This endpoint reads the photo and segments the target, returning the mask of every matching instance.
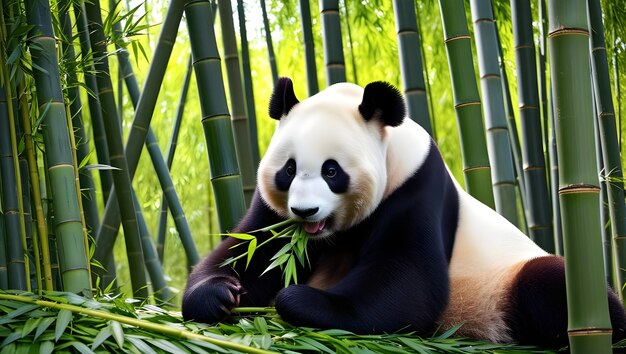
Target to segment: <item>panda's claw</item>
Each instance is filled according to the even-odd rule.
[[[187,291],[183,299],[183,318],[186,320],[193,320],[208,323],[214,323],[226,318],[234,307],[238,306],[242,289],[237,279],[231,277],[220,276],[208,278],[201,282],[191,291]]]

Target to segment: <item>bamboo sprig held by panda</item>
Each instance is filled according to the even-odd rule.
[[[251,231],[250,233],[229,233],[224,235],[245,241],[249,241],[247,251],[235,257],[230,257],[220,264],[220,266],[232,265],[239,260],[246,257],[246,270],[256,250],[269,242],[278,238],[290,238],[290,242],[286,243],[270,260],[272,261],[268,266],[261,274],[262,275],[271,270],[280,266],[283,270],[284,286],[287,287],[290,283],[298,284],[296,260],[303,267],[310,265],[307,249],[308,235],[301,224],[292,219],[287,220],[258,230]],[[272,236],[259,244],[256,237],[252,234],[257,232],[271,232]],[[246,242],[242,242],[232,247],[232,249],[244,244]],[[281,227],[285,227],[282,230],[278,231]]]

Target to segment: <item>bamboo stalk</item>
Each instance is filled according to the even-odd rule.
[[[559,179],[559,194],[563,224],[568,315],[568,331],[572,353],[611,353],[611,327],[603,266],[598,207],[600,190],[596,167],[591,100],[586,98],[592,97],[589,61],[589,35],[585,0],[549,0],[549,30],[548,39],[556,126],[557,150],[560,170]]]
[[[274,49],[273,46],[273,42],[271,36],[271,32],[268,19],[266,8],[265,0],[260,0],[260,5],[261,9],[265,35],[266,42],[270,66],[273,82],[275,84],[278,80],[278,72]]]
[[[34,147],[32,136],[32,128],[28,108],[26,87],[23,81],[18,85],[18,90],[20,97],[20,112],[24,134],[24,143],[27,160],[29,165],[30,183],[35,213],[35,218],[41,253],[41,259],[43,271],[43,283],[45,290],[53,290],[52,275],[50,261],[48,234],[44,215],[39,182],[39,175],[36,158],[36,153]]]
[[[7,237],[5,229],[5,219],[4,212],[0,209],[0,289],[7,290],[9,289],[8,280],[8,274],[6,252],[6,239]]]
[[[487,130],[487,144],[492,170],[493,187],[496,210],[514,225],[519,225],[516,195],[514,170],[508,129],[505,114],[502,82],[501,81],[495,23],[491,1],[477,0],[471,0],[470,3],[476,43],[482,95],[485,102],[484,108],[485,122]]]
[[[133,120],[124,151],[128,165],[128,170],[131,180],[135,173],[141,152],[144,145],[160,89],[171,53],[173,45],[176,41],[176,36],[186,0],[172,0],[169,6],[163,22],[157,43],[144,85],[144,87],[155,88],[143,91],[140,96],[134,113]],[[119,225],[117,218],[118,212],[115,197],[113,193],[106,202],[101,226],[97,234],[97,245],[94,257],[101,262],[107,263],[104,257],[111,252],[104,252],[103,248],[110,248],[116,236]]]
[[[26,290],[28,285],[26,268],[25,267],[25,253],[23,248],[22,239],[25,235],[23,220],[23,210],[21,213],[18,206],[21,195],[21,189],[19,193],[16,187],[19,179],[17,174],[19,170],[15,166],[14,161],[17,162],[17,156],[14,152],[12,143],[15,139],[15,128],[10,124],[13,118],[9,112],[10,107],[12,106],[11,102],[7,99],[5,86],[0,86],[0,130],[1,134],[0,143],[0,173],[2,204],[2,208],[4,215],[4,221],[6,229],[5,252],[7,258],[6,263],[8,274],[8,287],[11,289]]]
[[[444,38],[452,82],[456,116],[459,130],[466,188],[470,194],[491,208],[495,208],[492,188],[490,166],[488,157],[485,133],[481,110],[481,104],[476,83],[476,79],[471,52],[471,42],[465,12],[463,0],[440,1],[439,2],[444,31]]]
[[[309,0],[299,0],[303,37],[303,41],[305,53],[305,59],[307,83],[307,88],[308,96],[312,96],[319,91],[315,54],[314,42],[313,38],[311,17]]]
[[[555,235],[555,253],[562,256],[564,254],[563,245],[563,237],[559,195],[559,171],[557,151],[555,126],[556,126],[554,111],[554,100],[551,98],[550,111],[549,117],[550,116],[552,128],[549,143],[550,164],[551,164],[550,170],[551,180],[550,178],[552,199],[553,228]],[[552,95],[552,90],[550,90],[551,97]]]
[[[110,165],[110,161],[105,131],[100,103],[98,99],[98,90],[93,62],[89,32],[86,14],[84,8],[84,2],[74,3],[74,12],[76,19],[76,25],[80,40],[81,53],[82,59],[86,64],[84,71],[84,78],[85,84],[89,91],[88,98],[88,103],[89,111],[94,137],[94,144],[98,162],[104,165]],[[112,171],[109,169],[100,169],[99,172],[102,197],[105,203],[108,199],[113,183]],[[95,237],[95,231],[99,228],[93,228]]]
[[[404,91],[404,95],[406,99],[409,117],[420,125],[432,136],[434,131],[431,126],[427,95],[424,79],[422,62],[421,43],[417,26],[416,9],[413,0],[394,0],[393,2],[400,62],[400,66]]]
[[[169,144],[166,155],[166,165],[168,170],[171,170],[172,165],[176,149],[185,106],[186,99],[188,91],[193,68],[191,55],[188,61],[187,68],[181,91],[180,97]],[[159,260],[163,263],[166,229],[167,225],[168,207],[167,200],[164,193],[162,197],[162,202],[159,215],[159,219],[157,231],[157,252]]]
[[[258,138],[255,105],[252,79],[250,63],[249,47],[247,37],[245,13],[243,0],[237,0],[237,6],[239,29],[241,44],[241,68],[243,75],[244,98],[246,105],[246,114],[248,118],[248,123],[250,131],[251,144],[253,164],[254,167],[258,166],[260,159],[260,155],[258,143]]]
[[[192,53],[194,62],[193,66],[199,93],[202,116],[202,123],[208,149],[211,178],[215,199],[220,229],[222,233],[233,228],[245,213],[245,203],[243,198],[242,183],[238,167],[229,113],[226,101],[219,55],[217,48],[213,26],[206,19],[212,17],[210,5],[207,1],[189,1],[185,7],[185,13],[189,30]]]
[[[357,84],[359,83],[358,79],[357,68],[353,44],[351,28],[349,12],[348,8],[348,4],[345,0],[343,1],[344,19],[343,23],[345,24],[347,39],[347,46],[350,51],[350,55],[352,70],[353,83]]]
[[[515,51],[518,88],[519,94],[519,112],[521,125],[522,143],[522,154],[528,203],[526,206],[529,210],[528,219],[529,233],[532,240],[549,253],[553,253],[555,249],[552,228],[552,221],[550,201],[543,148],[541,120],[537,85],[537,75],[535,49],[533,38],[532,21],[532,14],[529,0],[511,0],[511,5]]]
[[[322,33],[327,86],[340,82],[346,82],[345,64],[343,50],[340,18],[338,0],[319,0],[319,4],[321,16]]]
[[[423,74],[425,81],[425,85],[428,101],[428,109],[430,113],[431,117],[430,122],[432,126],[431,128],[432,132],[432,136],[435,141],[437,141],[437,135],[436,122],[433,102],[432,101],[432,92],[430,83],[429,72],[428,60],[424,50],[424,45],[423,41],[420,41],[420,47],[421,59],[424,67]],[[421,17],[416,6],[416,14],[418,37],[423,38],[421,27]]]
[[[601,5],[599,0],[588,0],[589,22],[591,33],[590,39],[591,55],[591,66],[595,97],[601,152],[603,158],[601,162],[603,166],[601,175],[606,187],[608,202],[608,212],[610,220],[614,268],[616,272],[616,282],[615,286],[623,303],[626,301],[626,296],[624,287],[626,280],[626,206],[624,202],[624,193],[623,174],[618,139],[608,66]]]
[[[149,294],[146,286],[147,282],[145,271],[145,266],[135,209],[132,197],[132,190],[129,166],[125,154],[113,92],[108,63],[106,45],[102,24],[101,12],[99,2],[92,2],[85,5],[91,42],[95,60],[95,68],[99,74],[96,78],[107,140],[107,145],[112,166],[119,169],[113,172],[113,178],[119,211],[124,216],[121,221],[124,229],[124,238],[128,258],[131,281],[134,296],[138,298],[147,298]],[[102,263],[102,258],[96,258]]]
[[[244,197],[247,205],[249,205],[256,188],[256,171],[252,156],[251,139],[245,107],[238,53],[237,44],[232,16],[232,9],[230,0],[219,0],[218,5],[224,50],[225,62],[230,100],[231,118],[234,135],[238,161],[242,178]]]

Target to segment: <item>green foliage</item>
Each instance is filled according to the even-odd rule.
[[[50,292],[41,297],[26,293],[16,295],[0,293],[0,337],[5,338],[0,344],[0,353],[33,352],[48,353],[61,351],[77,353],[204,353],[208,352],[223,353],[267,353],[271,352],[290,353],[312,352],[329,353],[553,353],[532,347],[490,343],[451,338],[458,326],[427,339],[410,334],[357,335],[347,331],[334,329],[322,330],[292,326],[281,320],[273,310],[261,308],[242,308],[234,311],[235,315],[230,321],[214,325],[182,321],[180,313],[118,297],[103,296],[95,300],[68,293]]]

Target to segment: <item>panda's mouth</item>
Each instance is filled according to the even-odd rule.
[[[315,222],[306,222],[308,221],[303,222],[303,225],[304,229],[309,235],[314,236],[319,234],[323,232],[325,228],[326,224],[326,219],[322,219],[322,220]]]

